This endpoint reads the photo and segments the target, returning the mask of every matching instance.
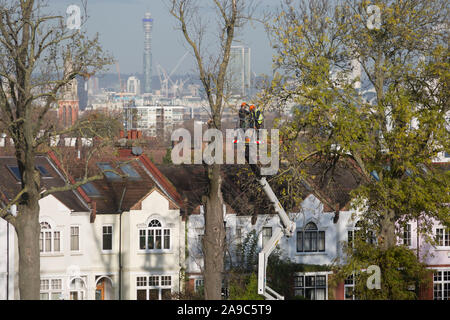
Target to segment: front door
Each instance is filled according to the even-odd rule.
[[[104,279],[101,279],[99,283],[97,284],[96,288],[95,299],[98,300],[105,300],[105,288]]]

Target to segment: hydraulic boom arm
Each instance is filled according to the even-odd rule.
[[[270,300],[282,300],[285,298],[266,285],[266,273],[268,258],[276,247],[279,241],[284,235],[288,237],[292,236],[295,230],[295,223],[291,221],[266,179],[260,175],[259,168],[256,164],[250,164],[251,169],[255,174],[262,188],[272,204],[276,213],[279,215],[281,223],[281,228],[277,228],[270,239],[265,245],[259,254],[258,261],[258,293]]]

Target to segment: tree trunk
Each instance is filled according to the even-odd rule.
[[[385,214],[381,222],[381,235],[380,233],[381,241],[381,249],[386,250],[393,247],[397,244],[395,233],[395,212],[392,210],[387,209],[389,210],[386,210]]]
[[[40,260],[39,237],[40,232],[39,217],[39,205],[37,201],[34,205],[27,204],[26,206],[23,205],[19,206],[19,215],[15,223],[15,229],[18,237],[19,257],[19,284],[20,300],[39,300],[40,296]]]
[[[221,191],[221,186],[220,165],[214,164],[208,168],[209,184],[209,193],[207,197],[205,215],[205,235],[203,244],[205,253],[204,257],[204,288],[206,300],[221,300],[222,279],[222,275],[224,264],[224,259],[225,235],[223,213],[223,201]]]

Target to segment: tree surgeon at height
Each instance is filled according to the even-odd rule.
[[[230,85],[227,81],[227,77],[231,48],[237,30],[241,28],[252,16],[253,8],[252,1],[234,0],[216,0],[206,3],[202,1],[178,0],[169,0],[170,13],[174,16],[176,22],[193,54],[197,65],[200,80],[205,90],[210,110],[210,119],[207,124],[212,128],[221,129],[222,113],[230,94]],[[209,184],[208,192],[203,199],[205,206],[205,235],[203,240],[204,254],[204,280],[205,300],[221,300],[223,270],[224,272],[225,234],[224,228],[221,168],[220,164],[214,163],[207,165]],[[206,38],[205,34],[209,32],[217,39],[216,53],[206,54],[205,47]],[[207,21],[211,11],[216,12],[215,20]],[[209,28],[214,22],[218,28]],[[218,31],[215,35],[213,30]]]

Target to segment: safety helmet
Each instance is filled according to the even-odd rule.
[[[252,111],[256,108],[255,105],[250,105],[250,110]]]
[[[242,102],[241,107],[243,107],[247,105],[247,103],[246,102]]]

